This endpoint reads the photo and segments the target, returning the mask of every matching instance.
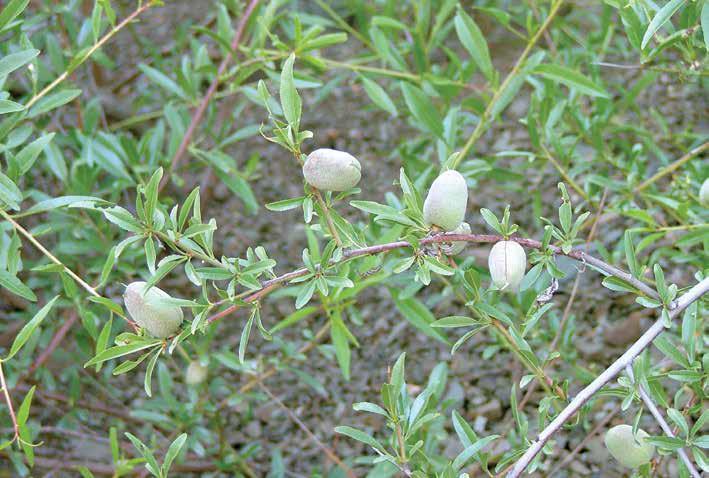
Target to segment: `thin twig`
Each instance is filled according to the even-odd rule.
[[[374,46],[367,37],[351,26],[339,15],[323,0],[315,0],[319,7],[323,9],[340,27],[348,32],[371,50],[375,52]]]
[[[0,385],[2,389],[4,397],[12,423],[14,432],[13,442],[19,438],[20,432],[19,427],[9,391],[7,386],[3,369],[2,364],[2,360],[0,360]]]
[[[657,407],[652,399],[647,393],[641,383],[635,381],[632,362],[625,367],[625,370],[632,382],[636,384],[638,393],[647,408],[653,416],[667,436],[671,438],[675,438],[675,435]],[[695,478],[701,478],[696,468],[688,456],[684,448],[680,448],[676,450],[681,459],[691,474]]]
[[[607,368],[587,386],[579,392],[567,406],[547,426],[521,457],[517,461],[511,471],[507,474],[507,478],[516,478],[520,476],[552,436],[589,400],[605,385],[609,382],[629,364],[659,336],[665,329],[665,320],[660,317],[626,352]],[[709,290],[709,278],[706,278],[694,286],[677,300],[674,309],[668,313],[671,319],[675,319],[689,306]]]
[[[68,320],[66,320],[56,332],[45,350],[43,350],[24,375],[26,376],[30,376],[49,359],[58,346],[60,345],[71,328],[78,319],[78,315],[76,312],[72,311]]]
[[[680,158],[667,166],[661,169],[651,177],[634,188],[634,193],[639,193],[658,180],[666,175],[671,173],[701,153],[709,148],[709,140],[691,150]]]
[[[35,238],[33,234],[28,231],[11,217],[6,211],[0,209],[0,215],[6,220],[23,236],[29,241],[52,262],[62,267],[64,272],[68,275],[90,294],[95,297],[104,297],[86,282],[55,256]],[[117,314],[124,320],[133,327],[134,330],[138,330],[138,326],[133,321],[121,314]]]
[[[510,72],[508,74],[502,84],[496,89],[495,93],[484,111],[471,135],[460,152],[451,165],[451,169],[456,169],[465,158],[475,143],[482,135],[488,127],[488,122],[493,111],[512,79],[517,75],[524,62],[534,46],[542,35],[547,29],[558,12],[564,0],[557,0],[552,6],[548,15],[544,22],[527,44],[525,48]]]
[[[548,247],[554,254],[563,255],[584,263],[591,265],[605,274],[614,276],[630,284],[648,297],[655,299],[659,298],[657,292],[639,279],[620,269],[590,255],[580,249],[572,249],[569,253],[565,253],[558,247],[552,245]],[[240,308],[246,303],[258,301],[272,292],[283,284],[311,272],[306,268],[300,268],[261,283],[262,289],[248,295],[241,295],[242,303],[234,304],[208,318],[209,323],[219,320]],[[481,234],[459,234],[447,233],[423,238],[418,242],[421,246],[431,244],[455,242],[494,243],[504,239],[502,236]],[[403,248],[412,247],[408,241],[398,241],[345,251],[341,262],[359,257],[384,253]],[[533,239],[519,238],[508,238],[527,248],[542,249],[542,243]],[[333,261],[331,265],[337,264]]]
[[[591,439],[600,431],[604,429],[607,424],[618,414],[622,407],[618,406],[606,415],[583,439],[572,451],[564,456],[562,460],[553,467],[549,472],[548,476],[555,476],[556,472],[571,462],[574,457],[581,451],[588,442]]]
[[[525,365],[529,371],[533,373],[539,382],[547,392],[555,395],[561,400],[566,400],[567,398],[562,388],[554,384],[554,381],[539,367],[532,363],[527,359],[519,348],[511,335],[498,320],[493,319],[492,322],[493,327],[503,335],[506,343],[512,352],[518,357],[519,361]]]
[[[343,462],[334,452],[334,451],[321,442],[318,438],[293,412],[262,383],[259,383],[260,388],[278,405],[301,430],[308,435],[325,454],[328,458],[345,472],[349,478],[356,478],[356,476],[350,467]]]
[[[226,71],[228,65],[238,48],[247,23],[259,3],[259,0],[251,0],[248,6],[242,15],[237,27],[230,49],[220,64],[218,70],[211,83],[202,101],[193,114],[191,121],[173,158],[159,186],[159,190],[163,189],[169,180],[171,172],[176,169],[190,142],[201,120],[212,97],[216,91],[219,84],[220,78]]]
[[[100,48],[117,33],[142,13],[146,10],[155,5],[156,1],[149,1],[140,6],[122,21],[114,27],[85,52],[80,61],[72,65],[47,86],[29,100],[24,109],[27,110],[61,83],[79,66],[89,58]]]
[[[328,228],[336,243],[341,248],[343,244],[339,235],[337,231],[328,207],[322,196],[320,190],[313,188],[315,197],[323,211]]]
[[[565,181],[585,200],[590,203],[591,201],[588,195],[573,179],[566,170],[553,156],[546,146],[542,144],[540,146],[542,150],[545,154],[549,162],[554,166]]]
[[[1,209],[0,210],[0,215],[6,220],[22,235],[28,240],[49,259],[54,263],[61,266],[66,273],[80,285],[90,294],[96,297],[100,297],[100,294],[96,290],[70,269],[57,258],[47,249],[28,231],[11,217],[8,213]]]

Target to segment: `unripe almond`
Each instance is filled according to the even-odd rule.
[[[452,243],[448,251],[448,255],[456,255],[463,251],[468,242],[464,241],[457,241]],[[469,224],[463,221],[459,226],[450,232],[456,234],[471,234],[471,228]]]
[[[655,451],[654,445],[645,442],[645,438],[649,436],[645,431],[638,429],[636,436],[633,436],[633,427],[626,424],[622,424],[614,427],[607,431],[604,442],[610,454],[622,465],[629,468],[636,468],[651,461]]]
[[[437,177],[432,184],[424,203],[423,210],[423,214],[426,224],[430,226],[434,225],[439,227],[445,231],[451,231],[457,228],[464,219],[467,205],[468,193],[467,185],[463,176],[455,170],[448,170]]]
[[[123,296],[126,307],[133,320],[140,326],[144,328],[153,336],[157,338],[166,338],[176,333],[183,319],[183,313],[180,307],[161,303],[166,299],[170,299],[169,294],[154,286],[144,293],[146,282],[142,281],[137,281],[128,285]]]
[[[309,154],[303,166],[303,174],[306,182],[317,189],[329,191],[345,191],[350,189],[357,185],[361,178],[361,166],[358,160],[353,156],[346,152],[330,149],[322,148],[314,151]]]
[[[191,361],[188,366],[185,373],[185,383],[192,386],[197,385],[203,382],[207,377],[208,372],[208,368],[200,363],[199,361]]]
[[[708,178],[706,179],[705,179],[700,189],[699,196],[699,200],[701,205],[705,207],[709,207],[709,178]]]
[[[517,242],[511,241],[499,241],[491,249],[488,260],[489,271],[494,285],[499,289],[513,292],[517,290],[521,281],[524,276],[526,267],[526,255],[524,249]]]

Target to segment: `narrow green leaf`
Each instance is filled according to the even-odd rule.
[[[481,450],[490,443],[500,437],[497,435],[491,435],[478,440],[467,447],[456,457],[453,463],[453,468],[457,470],[459,469],[468,462],[468,460],[477,454]]]
[[[11,179],[1,172],[0,173],[0,201],[5,203],[14,210],[19,210],[20,208],[19,204],[22,200],[22,193],[16,185]]]
[[[342,434],[368,445],[381,452],[385,451],[384,447],[375,439],[366,433],[352,427],[346,426],[338,426],[333,430],[337,433]]]
[[[184,433],[180,435],[173,441],[168,450],[165,457],[162,468],[162,473],[165,477],[169,476],[169,470],[173,462],[186,442],[188,435]]]
[[[687,0],[672,0],[659,9],[651,21],[642,39],[641,48],[644,50],[647,45],[655,34],[674,14],[685,2]]]
[[[535,67],[533,72],[551,80],[564,84],[578,91],[583,94],[598,97],[610,98],[610,94],[591,80],[576,71],[566,67],[558,65],[545,64]]]
[[[32,399],[36,388],[36,386],[32,386],[24,398],[22,403],[18,410],[17,415],[17,420],[18,426],[24,426],[29,418],[29,414],[31,406]]]
[[[353,404],[353,409],[356,411],[363,411],[378,414],[383,416],[388,417],[388,412],[380,406],[373,403],[367,402],[358,402]]]
[[[161,340],[154,339],[156,340],[151,340],[141,341],[125,345],[120,345],[112,347],[98,354],[86,363],[83,365],[86,367],[136,352],[142,350],[161,344]]]
[[[182,88],[173,80],[163,73],[154,68],[144,64],[140,64],[139,69],[151,80],[166,91],[175,95],[183,99],[188,100],[189,98]]]
[[[99,354],[105,350],[108,344],[112,327],[113,320],[112,316],[104,325],[96,341],[95,351],[95,355]],[[100,362],[96,367],[96,371],[100,371],[101,366]]]
[[[78,89],[68,89],[53,93],[39,100],[29,111],[29,118],[33,118],[42,114],[50,111],[66,104],[73,100],[83,92]]]
[[[93,208],[96,203],[105,203],[105,201],[99,198],[90,196],[61,196],[42,201],[34,205],[18,214],[20,216],[25,216],[44,212],[62,207],[80,207],[84,206],[88,208]]]
[[[344,378],[348,382],[350,378],[350,358],[351,356],[349,340],[349,332],[338,312],[332,316],[331,323],[331,336],[332,342],[335,348],[336,357]]]
[[[365,91],[373,103],[385,111],[389,112],[393,116],[397,116],[398,112],[394,103],[390,97],[382,87],[375,82],[365,77],[361,77],[363,85]]]
[[[43,306],[35,315],[21,330],[16,337],[12,345],[8,356],[2,360],[7,361],[17,354],[31,336],[36,329],[43,321],[55,303],[59,296],[56,296]]]
[[[265,205],[266,209],[273,211],[280,212],[294,209],[299,207],[303,202],[305,198],[301,196],[302,197],[293,198],[272,202]]]
[[[32,166],[40,153],[51,141],[56,133],[49,133],[38,138],[26,146],[16,155],[14,160],[18,167],[18,175],[21,176],[25,174]]]
[[[286,120],[297,132],[299,125],[302,107],[301,100],[294,83],[293,74],[293,67],[295,59],[295,55],[293,52],[284,62],[280,80],[280,90],[279,90],[281,105]]]
[[[39,50],[33,49],[28,49],[13,53],[0,58],[0,78],[4,77],[10,74],[10,73],[26,64],[35,58],[39,54]]]
[[[404,95],[405,103],[417,121],[427,130],[439,138],[443,139],[444,128],[443,127],[443,121],[439,113],[429,99],[429,98],[422,90],[417,87],[405,82],[401,82],[400,86]]]
[[[255,317],[256,309],[252,309],[250,316],[242,331],[239,343],[238,354],[239,360],[243,365],[246,350],[250,336],[250,334]]]
[[[156,352],[154,352],[148,363],[144,379],[144,389],[148,397],[152,397],[152,378],[153,372],[161,351],[159,348]]]
[[[20,279],[6,271],[0,269],[0,285],[11,292],[32,302],[36,302],[37,298],[33,291],[23,283]]]
[[[498,219],[493,212],[486,208],[480,208],[480,212],[483,218],[488,225],[499,234],[502,234],[502,227]]]
[[[494,72],[487,43],[480,29],[471,17],[460,7],[455,17],[454,22],[457,35],[459,39],[472,58],[475,63],[488,80],[492,80]]]
[[[0,13],[0,31],[13,20],[22,13],[29,3],[29,0],[10,0]]]
[[[433,327],[443,328],[452,327],[468,327],[480,325],[480,321],[479,320],[464,316],[454,316],[456,315],[442,318],[437,320],[430,325]]]
[[[0,114],[5,114],[20,111],[24,109],[24,105],[8,100],[0,100]]]
[[[395,295],[394,300],[396,306],[405,319],[426,335],[447,344],[448,342],[444,334],[440,331],[431,327],[431,324],[435,321],[435,317],[427,307],[421,302],[414,298],[401,299]]]

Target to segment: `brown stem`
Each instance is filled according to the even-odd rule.
[[[0,360],[0,385],[2,389],[5,401],[7,405],[9,414],[10,415],[14,431],[13,441],[19,439],[19,427],[10,395],[8,390],[2,365],[2,360]]]
[[[608,275],[614,276],[627,282],[649,297],[655,299],[659,297],[655,290],[630,274],[588,254],[582,250],[574,249],[565,254],[559,247],[550,244],[549,248],[555,255],[563,255],[584,263],[589,264]],[[495,243],[504,239],[502,236],[481,234],[459,234],[447,233],[423,238],[419,241],[420,245],[436,244],[454,242]],[[263,282],[261,289],[243,298],[243,302],[248,303],[260,300],[284,283],[309,273],[308,268],[300,268],[277,277]],[[407,240],[388,243],[350,250],[344,252],[342,262],[358,257],[384,253],[403,248],[413,247]],[[210,324],[230,314],[244,305],[240,303],[232,305],[208,318]],[[542,243],[533,239],[519,238],[507,238],[527,248],[542,249]]]
[[[259,3],[259,0],[250,0],[249,4],[242,16],[238,24],[234,37],[232,41],[230,50],[219,65],[218,70],[201,102],[195,111],[189,125],[175,154],[172,159],[168,169],[163,177],[159,186],[159,190],[163,189],[169,180],[170,173],[176,169],[190,142],[201,120],[212,97],[215,93],[219,84],[220,79],[225,72],[229,63],[236,52],[248,22],[255,9]]]
[[[78,319],[78,314],[72,312],[68,320],[65,321],[52,338],[46,349],[41,353],[27,371],[25,375],[30,376],[41,366],[46,362],[61,343],[71,328]]]

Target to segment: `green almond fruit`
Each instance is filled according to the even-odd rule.
[[[626,424],[622,424],[614,427],[607,431],[604,442],[610,454],[622,465],[628,468],[636,468],[651,461],[655,451],[654,445],[645,442],[645,438],[649,436],[645,431],[638,429],[637,435],[633,437],[633,427]]]
[[[467,241],[456,241],[451,244],[447,254],[452,256],[461,253],[467,244]],[[471,234],[471,228],[469,224],[463,221],[459,226],[450,232],[456,234]]]
[[[709,178],[705,179],[700,189],[699,196],[699,203],[705,207],[709,207]]]
[[[309,154],[303,166],[303,174],[307,183],[316,189],[328,191],[345,191],[350,189],[357,185],[361,178],[361,166],[358,160],[353,156],[346,152],[330,149],[322,148],[314,151]]]
[[[131,318],[140,326],[144,328],[153,336],[157,338],[166,338],[172,336],[178,331],[183,319],[183,313],[180,307],[163,303],[165,300],[171,298],[169,294],[154,286],[145,292],[146,281],[137,281],[128,285],[123,296],[126,307]]]
[[[437,177],[432,184],[424,203],[423,210],[424,219],[427,225],[432,226],[436,226],[447,232],[454,230],[463,222],[466,210],[468,197],[468,190],[466,182],[463,176],[455,170],[448,170]]]
[[[489,255],[488,262],[489,270],[493,284],[497,289],[507,291],[516,292],[524,276],[526,267],[526,254],[523,248],[516,241],[498,241],[492,248]]]
[[[185,384],[193,386],[200,384],[207,378],[208,372],[208,367],[204,366],[200,362],[195,360],[190,362],[185,372]]]

